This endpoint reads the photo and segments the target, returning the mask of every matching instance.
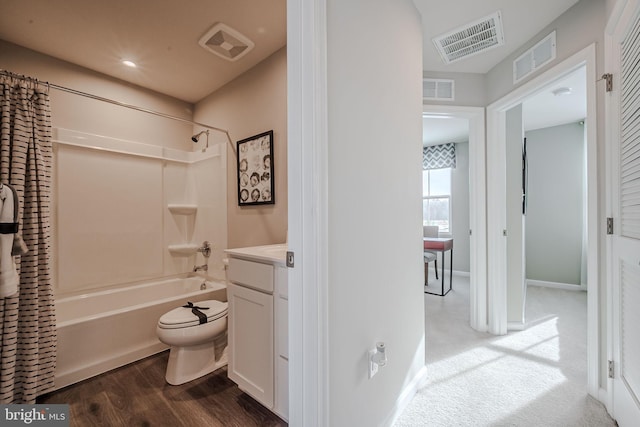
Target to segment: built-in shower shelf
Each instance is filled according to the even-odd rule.
[[[168,208],[171,212],[175,214],[186,215],[191,215],[196,213],[197,209],[197,205],[193,204],[170,204],[169,203]]]
[[[189,256],[195,254],[200,246],[201,245],[195,244],[174,244],[168,246],[169,251],[174,255],[179,256]]]

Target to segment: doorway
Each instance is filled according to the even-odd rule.
[[[507,237],[510,231],[507,219],[507,178],[506,174],[507,156],[507,118],[509,110],[521,104],[531,96],[548,90],[555,84],[581,68],[586,69],[587,118],[585,122],[586,147],[586,206],[587,218],[586,223],[587,271],[586,275],[588,328],[587,332],[588,392],[594,396],[598,395],[599,374],[598,307],[599,298],[597,288],[599,274],[598,267],[598,229],[597,218],[598,206],[595,83],[595,45],[591,45],[513,91],[487,107],[487,169],[494,172],[488,175],[488,209],[487,216],[489,265],[488,266],[488,280],[492,285],[492,292],[489,301],[489,332],[502,335],[507,333],[508,325],[507,310],[508,306],[507,253]]]
[[[440,294],[448,291],[448,275],[455,267],[455,275],[468,276],[470,272],[469,253],[469,142],[469,120],[447,116],[423,114],[423,156],[422,187],[423,195],[423,225],[438,231],[430,237],[451,238],[455,244],[452,264],[450,258],[438,256],[442,263],[439,269],[434,268],[438,263],[428,263],[429,270],[425,270],[425,293]],[[437,270],[445,273],[438,281]]]
[[[587,112],[586,93],[586,68],[582,67],[554,84],[551,88],[526,99],[523,103],[524,152],[524,196],[523,203],[525,251],[525,284],[571,290],[586,290],[587,276],[586,217],[586,168],[585,121]],[[551,243],[548,236],[562,236]]]
[[[586,94],[586,70],[584,66],[527,98],[506,112],[506,161],[507,297],[507,330],[523,330],[528,321],[526,307],[528,286],[539,286],[576,291],[587,291],[586,169],[585,144]]]
[[[469,239],[469,264],[470,284],[469,295],[470,325],[473,329],[484,332],[488,329],[487,315],[486,246],[486,220],[485,161],[485,117],[483,108],[435,105],[423,105],[423,117],[440,120],[460,120],[468,122],[469,199],[469,223],[468,227]]]

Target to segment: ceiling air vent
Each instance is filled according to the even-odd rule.
[[[433,39],[435,45],[445,63],[451,63],[505,44],[504,43],[504,36],[500,11]]]
[[[513,63],[513,72],[514,84],[520,81],[532,73],[553,60],[556,56],[556,32],[553,31],[534,46],[518,57]]]
[[[254,43],[245,36],[224,24],[218,23],[213,26],[199,41],[199,45],[213,53],[221,57],[230,61],[236,61],[246,54],[254,47]]]
[[[427,100],[450,101],[454,101],[454,80],[425,78],[423,81],[423,99]]]

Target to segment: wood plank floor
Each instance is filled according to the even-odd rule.
[[[213,427],[288,426],[285,422],[239,389],[227,376],[226,367],[201,378],[179,386],[173,386],[166,383],[164,377],[168,356],[168,350],[161,353],[62,389],[39,397],[37,403],[70,404],[70,426],[103,426],[107,427],[126,426],[158,426]]]

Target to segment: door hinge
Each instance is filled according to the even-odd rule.
[[[472,231],[470,228],[469,233],[469,235],[472,236]]]
[[[503,229],[503,236],[507,236],[507,230],[505,229]]]
[[[614,363],[612,360],[608,360],[608,377],[612,379],[614,378]]]
[[[602,75],[601,80],[605,80],[606,82],[606,92],[612,92],[613,90],[613,76],[611,73],[607,73]]]
[[[607,217],[607,235],[612,235],[614,232],[614,221],[612,217]]]
[[[294,252],[290,251],[287,251],[286,254],[286,266],[290,268],[293,268],[294,266]]]

